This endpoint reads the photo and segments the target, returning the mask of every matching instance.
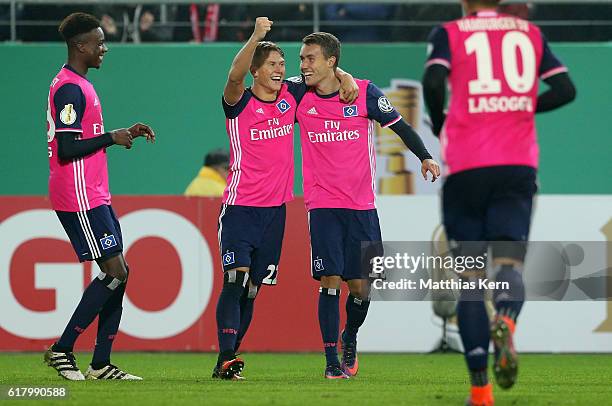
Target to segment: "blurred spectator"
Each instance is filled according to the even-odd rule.
[[[218,30],[220,7],[218,3],[209,4],[205,6],[202,23],[200,21],[200,9],[203,7],[196,4],[192,3],[189,10],[193,39],[194,42],[212,42],[218,40]]]
[[[220,7],[219,20],[218,40],[222,41],[245,42],[251,35],[256,18],[262,16],[268,17],[271,20],[275,22],[269,39],[276,42],[283,41],[301,41],[302,37],[312,32],[312,6],[303,4],[268,4],[264,5],[244,4],[229,5],[225,4]],[[296,21],[303,21],[307,22],[303,27],[292,24]]]
[[[92,13],[100,19],[108,41],[127,42],[194,41],[198,42],[217,41],[244,42],[251,35],[255,17],[266,16],[275,22],[270,39],[274,41],[298,41],[313,30],[314,11],[312,2],[286,4],[274,2],[233,4],[205,3],[162,5],[126,5],[91,2],[78,4],[22,3],[17,2],[17,41],[63,41],[56,30],[60,22],[70,13],[79,11]],[[390,42],[425,42],[433,26],[461,17],[460,2],[445,4],[417,4],[403,3],[399,1],[395,4],[353,3],[337,4],[317,3],[321,16],[321,29],[336,34],[342,41],[351,42],[375,41]],[[582,41],[591,42],[612,40],[612,6],[608,4],[595,4],[578,2],[567,4],[551,4],[541,3],[534,7],[526,0],[521,3],[512,2],[501,6],[500,11],[520,16],[540,23],[543,31],[549,41]],[[8,21],[10,17],[10,5],[0,4],[0,20]],[[10,39],[10,25],[0,25],[0,40]],[[368,21],[382,21],[381,25],[361,24]]]
[[[133,6],[103,5],[105,6],[95,6],[93,13],[99,18],[107,40],[121,42],[151,42],[172,41],[172,28],[161,24],[160,17],[160,6],[145,6],[141,5]]]
[[[114,42],[126,42],[129,36],[130,18],[130,14],[133,15],[133,8],[131,9],[127,7],[114,5],[107,5],[103,6],[96,6],[94,9],[93,14],[99,18],[107,41]]]
[[[160,17],[160,6],[145,6],[140,5],[136,7],[134,15],[134,24],[138,28],[134,30],[134,36],[133,40],[137,43],[142,42],[167,42],[172,41],[172,29],[169,27],[162,24]]]
[[[206,4],[194,3],[190,5],[181,5],[177,6],[176,21],[181,24],[174,29],[173,41],[203,42],[218,41],[238,41],[243,42],[249,37],[243,37],[250,34],[252,30],[252,26],[243,27],[244,22],[247,18],[246,9],[247,5],[217,4],[218,3]]]
[[[228,174],[230,158],[229,153],[226,149],[218,149],[210,152],[204,157],[204,165],[200,170],[197,176],[190,183],[184,193],[187,196],[198,196],[217,197],[222,196],[226,185],[226,179]]]
[[[385,22],[394,15],[395,5],[350,3],[344,3],[342,4],[330,4],[324,7],[325,31],[329,31],[337,36],[343,42],[376,42],[389,41],[390,30],[388,26]],[[339,25],[330,29],[328,22],[334,21],[345,21],[348,23],[362,21],[381,21],[380,25]]]

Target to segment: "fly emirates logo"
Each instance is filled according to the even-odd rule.
[[[267,120],[268,129],[263,129],[263,130],[255,128],[250,128],[250,139],[253,141],[265,140],[270,139],[274,139],[279,137],[283,137],[291,133],[293,127],[293,123],[280,126],[280,122],[278,118],[275,118]]]
[[[356,140],[360,138],[359,130],[340,130],[340,121],[326,120],[324,122],[324,131],[322,132],[308,131],[308,138],[311,143],[317,143],[338,142]]]

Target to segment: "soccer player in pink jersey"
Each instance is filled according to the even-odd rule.
[[[104,34],[97,19],[85,13],[74,13],[65,18],[58,29],[68,47],[68,61],[51,82],[48,100],[47,121],[48,125],[49,191],[51,204],[67,234],[80,261],[96,261],[101,271],[84,292],[82,298],[59,340],[48,349],[44,356],[45,362],[67,380],[104,379],[141,380],[141,378],[123,371],[110,363],[111,348],[119,327],[122,311],[122,302],[128,277],[129,269],[123,254],[121,229],[111,205],[108,183],[106,148],[116,144],[130,149],[135,137],[144,136],[153,143],[155,135],[149,126],[138,123],[131,127],[105,132],[103,123],[101,103],[87,75],[89,68],[99,69],[108,49],[104,42]],[[84,376],[78,368],[73,353],[73,346],[80,335],[89,325],[99,315],[97,338],[92,361]]]
[[[284,53],[276,44],[263,40],[274,23],[265,17],[258,17],[252,35],[236,56],[232,64],[223,94],[222,104],[226,117],[226,127],[230,142],[231,161],[219,222],[218,234],[224,277],[223,287],[218,300],[216,315],[219,346],[218,360],[213,372],[213,378],[233,380],[243,379],[244,360],[236,357],[236,352],[252,320],[254,301],[261,285],[276,285],[277,275],[285,224],[285,203],[293,199],[293,132],[296,108],[308,88],[300,78],[284,82],[285,72]],[[336,83],[342,82],[345,97],[351,101],[356,97],[358,89],[351,76],[339,71]],[[252,88],[245,87],[245,79],[249,70],[254,79]]]
[[[379,88],[367,80],[356,80],[360,90],[359,95],[354,102],[344,103],[338,98],[339,85],[333,74],[340,59],[340,41],[330,33],[318,32],[304,37],[300,55],[302,73],[309,88],[297,109],[297,118],[300,128],[303,161],[304,197],[308,213],[313,277],[320,282],[318,313],[326,359],[325,377],[329,379],[346,379],[358,373],[358,362],[356,351],[358,330],[365,320],[369,306],[368,266],[372,257],[381,255],[381,235],[375,202],[376,162],[374,143],[374,120],[392,129],[421,161],[423,178],[427,179],[427,172],[431,173],[434,181],[439,175],[439,166],[431,157],[417,133],[405,122]],[[350,292],[346,304],[347,321],[341,339],[343,346],[342,363],[338,359],[337,346],[339,331],[339,303],[340,287],[343,280],[347,282]]]
[[[423,82],[425,97],[435,131],[440,137],[447,176],[443,186],[443,221],[448,239],[456,242],[458,255],[480,256],[485,253],[490,242],[497,282],[506,282],[507,289],[498,289],[493,293],[497,316],[490,327],[485,307],[483,290],[477,289],[461,292],[457,309],[459,327],[472,386],[468,403],[474,405],[493,405],[493,395],[487,372],[489,340],[492,336],[495,349],[494,375],[501,388],[510,388],[515,382],[518,368],[517,357],[512,338],[525,295],[521,272],[530,225],[532,202],[536,189],[536,171],[538,163],[538,150],[534,118],[535,113],[549,111],[570,102],[576,95],[566,67],[553,55],[538,26],[516,17],[496,13],[497,0],[462,0],[467,17],[440,25],[431,32],[429,53]],[[452,91],[447,117],[443,112],[447,81]],[[473,270],[462,275],[475,281],[486,276],[484,271]],[[538,96],[538,78],[543,80],[551,87]]]

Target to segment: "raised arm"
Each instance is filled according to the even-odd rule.
[[[255,22],[255,27],[251,36],[235,57],[229,72],[223,95],[226,103],[230,105],[233,105],[239,102],[245,89],[245,79],[250,67],[255,50],[259,42],[263,40],[267,34],[271,29],[273,22],[266,17],[258,17]]]

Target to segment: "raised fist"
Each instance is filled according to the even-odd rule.
[[[255,40],[260,41],[264,39],[266,35],[271,29],[273,22],[266,17],[257,17],[255,23],[255,27],[253,32],[253,36]]]

